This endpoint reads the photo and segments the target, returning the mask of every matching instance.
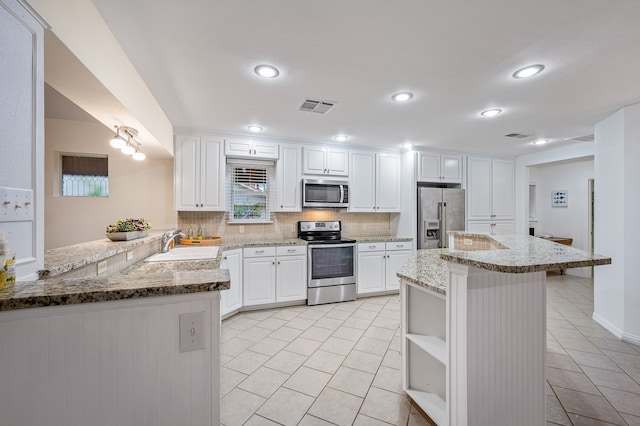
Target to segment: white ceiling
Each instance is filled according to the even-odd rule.
[[[640,101],[640,0],[487,0],[483,1],[379,0],[227,0],[93,0],[175,128],[247,134],[246,126],[255,122],[264,127],[263,137],[314,142],[334,142],[332,136],[342,133],[350,135],[349,145],[396,148],[405,141],[426,147],[467,152],[513,155],[524,154],[572,143],[563,139],[592,134],[594,124],[619,108]],[[306,97],[338,102],[326,116],[296,110]],[[520,67],[538,63],[546,65],[543,73],[528,80],[515,80],[510,75]],[[252,68],[261,63],[273,64],[281,70],[280,78],[268,80],[257,77]],[[390,101],[391,94],[406,90],[416,94],[411,102],[400,104]],[[502,108],[505,112],[492,119],[478,116],[486,108]],[[529,144],[536,138],[551,138],[553,142],[542,147]],[[512,132],[533,135],[525,140],[503,137]]]

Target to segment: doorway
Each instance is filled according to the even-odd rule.
[[[594,179],[588,179],[588,212],[587,219],[588,217],[587,244],[587,250],[590,254],[594,252],[594,218],[595,220],[594,211]],[[587,274],[587,278],[593,278],[593,266],[588,269]]]

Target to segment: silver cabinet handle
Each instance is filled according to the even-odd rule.
[[[297,251],[294,249],[288,249],[287,251],[291,253]]]

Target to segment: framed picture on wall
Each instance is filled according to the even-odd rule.
[[[553,190],[552,193],[552,207],[568,207],[568,191],[566,190]]]

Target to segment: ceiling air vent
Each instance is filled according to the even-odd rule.
[[[298,110],[309,112],[317,113],[322,114],[326,114],[335,104],[335,102],[322,101],[318,100],[306,99],[302,104]]]
[[[509,133],[511,134],[506,134],[505,137],[518,138],[526,138],[530,136],[530,135],[523,134],[517,133]]]
[[[569,140],[573,141],[588,142],[593,142],[594,140],[594,136],[592,133],[591,135],[587,135],[578,137],[570,138]]]

